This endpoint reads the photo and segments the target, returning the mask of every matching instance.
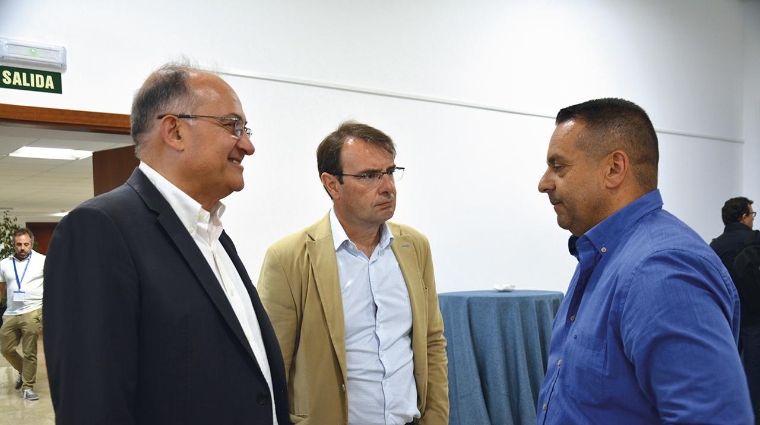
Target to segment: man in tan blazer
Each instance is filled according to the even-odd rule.
[[[407,226],[387,222],[395,211],[396,183],[403,175],[404,169],[395,165],[395,146],[387,135],[367,125],[347,121],[325,138],[317,150],[318,166],[322,183],[333,201],[333,209],[317,223],[272,245],[266,255],[257,287],[263,303],[273,324],[283,353],[290,397],[291,421],[303,425],[360,425],[391,424],[447,425],[449,413],[446,344],[436,290],[430,246],[424,235]]]

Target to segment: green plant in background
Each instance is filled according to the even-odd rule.
[[[0,260],[4,259],[9,256],[14,254],[15,250],[13,236],[16,230],[20,227],[15,216],[10,216],[8,210],[3,210],[2,219],[0,219]],[[6,299],[7,291],[1,295],[0,302],[0,308],[6,307]]]
[[[20,227],[15,216],[10,216],[8,210],[4,210],[0,224],[0,260],[14,254],[15,250],[14,246],[13,235],[18,228]]]

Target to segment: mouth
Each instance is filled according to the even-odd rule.
[[[235,165],[243,166],[242,165],[242,158],[240,158],[228,157],[227,161]]]

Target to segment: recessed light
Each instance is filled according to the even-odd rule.
[[[17,157],[44,159],[67,160],[77,160],[89,157],[93,154],[91,151],[68,149],[37,147],[33,147],[25,146],[9,154],[10,156]]]

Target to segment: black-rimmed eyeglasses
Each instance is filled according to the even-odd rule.
[[[403,178],[405,167],[395,167],[383,172],[371,172],[360,174],[331,174],[335,176],[345,176],[357,178],[362,185],[373,186],[379,184],[384,175],[388,175],[391,180],[395,182],[399,181]]]
[[[156,119],[162,119],[167,116],[174,116],[181,119],[208,118],[216,120],[223,126],[232,128],[232,133],[235,137],[240,138],[245,133],[250,139],[252,132],[250,128],[246,126],[247,122],[243,122],[241,118],[235,117],[212,116],[188,114],[163,114],[157,116]]]
[[[746,213],[745,215],[749,216],[756,217],[757,213],[756,211],[752,211],[754,212]]]

